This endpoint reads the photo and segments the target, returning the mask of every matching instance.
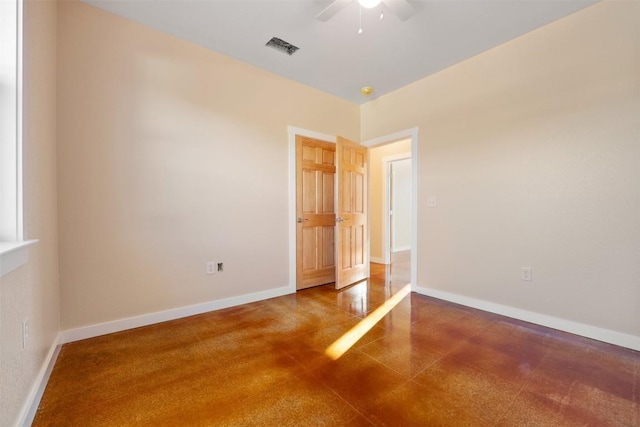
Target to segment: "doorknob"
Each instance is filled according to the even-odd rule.
[[[336,219],[336,223],[343,222],[344,220],[345,219],[341,217],[337,217]]]
[[[297,218],[297,223],[302,223],[304,220],[304,222],[308,221],[308,218]]]

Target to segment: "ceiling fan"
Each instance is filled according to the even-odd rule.
[[[386,6],[402,21],[408,20],[413,14],[413,9],[407,0],[356,0],[362,7],[369,8],[377,7],[381,2]],[[355,0],[335,0],[315,17],[319,20],[325,22],[327,21],[342,9]]]

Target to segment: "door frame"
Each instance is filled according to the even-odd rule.
[[[412,159],[410,152],[383,157],[382,159],[383,165],[383,175],[384,191],[383,204],[382,208],[383,228],[382,244],[384,249],[383,254],[383,263],[388,265],[391,261],[391,216],[388,214],[391,209],[391,202],[390,173],[390,167],[391,163],[402,160]],[[413,160],[412,162],[412,169],[413,167]],[[414,202],[412,201],[412,207]]]
[[[411,195],[412,199],[411,214],[411,291],[417,291],[418,265],[418,189],[418,171],[419,167],[418,156],[418,143],[419,131],[417,127],[414,127],[394,133],[371,139],[361,142],[361,145],[371,148],[377,147],[409,139],[411,140],[411,151],[410,156],[412,160],[411,181]],[[368,249],[370,254],[370,247]]]

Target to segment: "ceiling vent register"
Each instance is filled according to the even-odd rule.
[[[300,48],[296,46],[281,39],[276,37],[272,37],[266,44],[266,46],[271,47],[277,50],[290,56],[294,54]]]

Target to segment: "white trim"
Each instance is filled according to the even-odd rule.
[[[394,248],[393,253],[399,252],[406,251],[411,249],[411,246],[400,246],[402,247]]]
[[[52,370],[54,366],[60,350],[60,334],[58,334],[55,339],[42,365],[26,399],[20,411],[16,425],[21,426],[31,426],[41,399],[49,379]]]
[[[389,178],[390,180],[390,164],[395,161],[402,160],[411,159],[411,153],[409,152],[384,157],[381,159],[383,164],[382,169],[383,173],[384,193],[382,209],[383,227],[383,240],[382,244],[383,250],[383,259],[385,260],[385,264],[391,264],[391,225],[390,223],[391,219],[389,214],[391,202],[390,197],[390,191],[391,193]],[[404,250],[411,250],[410,246]]]
[[[417,261],[418,257],[418,176],[419,165],[418,158],[419,129],[415,127],[384,136],[362,142],[361,145],[371,148],[377,146],[391,143],[410,138],[411,140],[411,147],[412,167],[412,200],[417,202],[412,203],[411,222],[412,237],[411,242],[411,282],[412,290],[416,290],[417,283],[418,269]]]
[[[402,160],[411,159],[411,152],[405,152],[407,153],[402,153],[394,155],[386,156],[381,159],[383,163],[393,162],[395,161]],[[404,138],[406,139],[399,141],[395,141],[398,142],[406,141],[409,138]]]
[[[296,143],[295,139],[296,135],[317,139],[323,141],[335,143],[337,138],[335,135],[329,135],[288,125],[289,165],[288,187],[289,191],[289,225],[288,230],[289,234],[288,238],[289,244],[289,283],[288,287],[291,294],[296,291],[296,197]]]
[[[338,137],[334,135],[330,135],[310,130],[295,127],[291,126],[288,126],[289,141],[290,145],[293,137],[293,146],[295,150],[295,136],[298,135],[305,137],[311,138],[332,143],[335,143]]]
[[[374,257],[370,257],[370,262],[374,263],[383,264],[389,264],[388,262],[384,262],[386,261],[382,258]]]
[[[23,97],[23,20],[23,0],[17,0],[18,27],[17,36],[17,63],[16,92],[17,97],[16,108],[16,179],[16,240],[22,241],[24,238],[23,197]]]
[[[384,136],[368,140],[360,144],[368,147],[373,147],[387,144],[410,138],[417,141],[418,135],[418,129],[419,128],[416,127],[408,129]],[[415,155],[417,153],[411,153]]]
[[[38,242],[38,240],[27,240],[29,241],[13,242],[0,242],[0,277],[1,277],[18,268],[27,263],[28,259],[28,247]]]
[[[0,238],[2,242],[19,242],[23,240],[22,151],[22,87],[23,53],[22,49],[23,39],[23,0],[14,0],[10,2],[2,2],[3,22],[9,24],[1,30],[3,42],[12,41],[10,48],[2,51],[0,61],[6,61],[9,66],[2,74],[10,80],[10,91],[11,95],[2,100],[2,108],[7,110],[7,127],[0,134]]]
[[[290,287],[287,286],[265,291],[198,304],[132,317],[122,319],[63,331],[61,334],[61,342],[66,343],[135,328],[195,315],[235,306],[254,302],[286,295],[291,293]]]
[[[540,325],[608,343],[638,351],[640,351],[640,337],[635,336],[568,320],[521,309],[442,291],[421,287],[415,287],[415,292],[424,295],[482,310],[520,320]]]

